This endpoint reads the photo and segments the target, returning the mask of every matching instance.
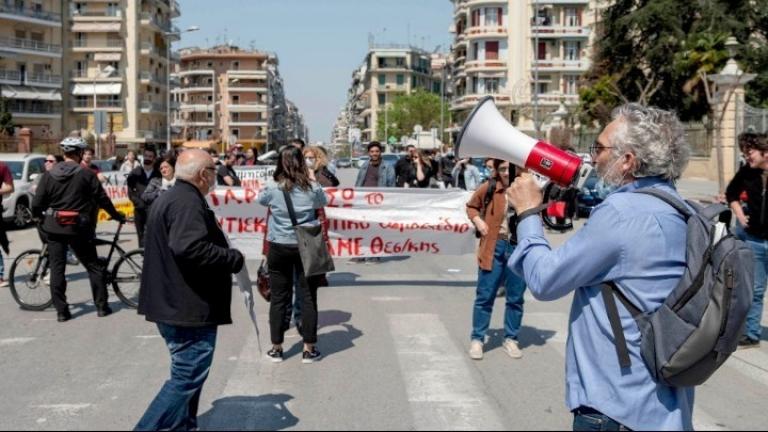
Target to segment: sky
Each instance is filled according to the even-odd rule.
[[[376,43],[410,44],[432,52],[440,45],[440,50],[446,52],[450,47],[452,36],[448,30],[453,18],[453,7],[450,0],[178,0],[183,14],[174,22],[181,30],[199,25],[200,31],[183,34],[181,41],[174,44],[174,49],[196,46],[207,47],[229,42],[246,49],[253,48],[274,52],[278,55],[287,98],[295,103],[304,116],[312,141],[329,141],[333,125],[345,102],[353,71],[361,65],[367,53],[369,37],[373,37]]]

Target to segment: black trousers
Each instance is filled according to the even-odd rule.
[[[149,209],[147,208],[134,208],[134,220],[138,237],[139,247],[144,249],[144,238],[146,223],[147,222]]]
[[[53,302],[58,313],[65,313],[69,310],[66,298],[66,291],[67,285],[65,277],[67,249],[71,247],[77,257],[88,273],[94,302],[97,309],[102,310],[108,306],[108,294],[106,284],[106,265],[99,259],[92,236],[59,236],[48,234],[48,245],[50,269],[50,284]]]
[[[287,329],[285,323],[285,316],[291,306],[293,296],[294,276],[298,276],[297,287],[300,291],[296,299],[300,299],[302,316],[301,327],[304,343],[313,344],[317,343],[318,312],[317,307],[317,294],[320,278],[316,277],[306,278],[297,246],[288,246],[270,242],[267,260],[271,285],[270,322],[271,340],[273,345],[281,345],[284,341],[284,334]]]

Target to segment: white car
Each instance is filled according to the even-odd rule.
[[[12,222],[17,228],[23,228],[29,225],[32,220],[31,204],[34,194],[34,186],[38,177],[42,175],[45,171],[45,162],[46,156],[41,154],[18,154],[0,154],[0,162],[4,163],[9,169],[13,178],[14,184],[14,193],[9,195],[3,196],[2,200],[3,214],[3,220],[7,222]]]

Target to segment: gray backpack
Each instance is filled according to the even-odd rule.
[[[747,245],[729,233],[726,225],[717,219],[730,212],[725,206],[718,204],[704,208],[696,203],[687,201],[693,212],[677,198],[657,189],[643,189],[635,192],[654,196],[669,204],[685,217],[687,224],[686,268],[681,280],[658,310],[644,313],[627,299],[613,282],[602,285],[602,292],[615,340],[615,344],[621,367],[628,368],[631,364],[615,300],[619,299],[636,320],[641,334],[641,355],[655,382],[674,387],[688,387],[703,384],[737,348],[751,303],[754,280],[753,253]]]

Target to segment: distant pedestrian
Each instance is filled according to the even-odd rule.
[[[175,171],[176,157],[172,154],[162,158],[159,165],[161,176],[152,179],[142,195],[142,198],[150,210],[153,203],[164,193],[171,189],[176,183]]]
[[[453,169],[452,176],[453,183],[452,186],[468,191],[475,191],[481,185],[481,177],[479,169],[475,166],[474,166],[472,158],[466,158],[459,161],[458,162]]]
[[[241,187],[241,181],[234,168],[237,162],[237,154],[234,152],[229,152],[222,165],[218,167],[217,176],[217,181],[219,186],[237,187]]]
[[[135,151],[129,151],[126,156],[124,161],[121,166],[119,170],[121,174],[126,176],[136,169],[140,167],[141,163],[137,159]]]
[[[232,323],[230,308],[232,292],[232,274],[240,272],[244,265],[244,257],[238,250],[230,249],[226,236],[219,226],[215,213],[208,206],[205,196],[217,184],[214,160],[202,150],[188,150],[180,155],[177,164],[177,184],[157,199],[153,206],[147,227],[145,255],[140,292],[138,313],[156,324],[171,354],[171,374],[136,426],[135,430],[198,430],[197,413],[202,389],[211,368],[216,344],[218,326]]]

